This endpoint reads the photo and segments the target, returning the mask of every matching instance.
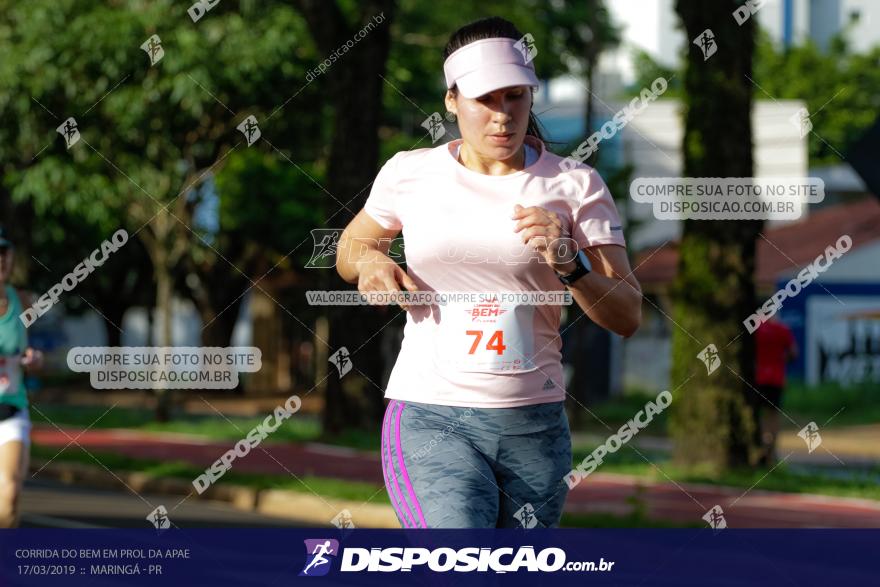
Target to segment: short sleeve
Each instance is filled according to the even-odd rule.
[[[399,179],[398,163],[401,153],[397,153],[382,166],[374,181],[364,207],[365,212],[384,228],[400,230],[402,227],[402,223],[397,213],[397,186]]]
[[[614,201],[606,185],[595,169],[590,170],[587,184],[578,198],[577,207],[574,211],[573,218],[572,236],[581,248],[611,244],[625,246],[621,221]]]

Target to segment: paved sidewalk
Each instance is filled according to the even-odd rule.
[[[633,476],[595,473],[571,490],[566,503],[566,513],[602,513],[625,515],[632,511],[636,500],[649,518],[699,525],[705,512],[720,504],[729,527],[861,527],[880,528],[880,501],[786,493],[671,482],[656,482]],[[148,433],[125,430],[87,430],[65,428],[65,433],[50,425],[35,425],[32,432],[33,443],[63,449],[72,439],[89,451],[110,452],[135,458],[184,461],[200,468],[207,467],[233,446],[233,442],[206,441],[182,434]],[[236,472],[284,475],[312,475],[383,484],[379,455],[375,453],[311,443],[301,445],[265,443],[245,457],[236,459],[234,466]],[[66,451],[81,450],[72,443]]]

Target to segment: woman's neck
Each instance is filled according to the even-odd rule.
[[[477,172],[488,175],[505,175],[519,171],[525,168],[525,150],[522,144],[517,152],[507,160],[499,160],[481,157],[476,151],[469,148],[467,143],[463,141],[459,151],[459,161],[466,167]]]

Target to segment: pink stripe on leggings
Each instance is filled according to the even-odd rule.
[[[396,438],[396,445],[398,456],[398,460],[402,475],[410,497],[415,508],[422,528],[428,528],[414,490],[410,481],[403,459],[403,453],[401,439],[400,425],[401,415],[405,404],[401,404],[401,408],[397,413],[395,426]]]
[[[396,479],[396,475],[393,465],[393,459],[391,451],[391,415],[397,404],[396,400],[391,400],[386,411],[382,432],[388,459],[387,466],[384,458],[382,459],[383,473],[394,510],[402,522],[404,527],[408,528],[414,525],[413,517],[407,508],[406,515],[404,515],[403,502],[402,496]]]

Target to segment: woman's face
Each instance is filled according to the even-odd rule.
[[[514,86],[497,90],[476,98],[467,98],[456,92],[447,91],[445,102],[448,110],[456,114],[462,138],[477,154],[486,159],[505,160],[515,155],[522,144],[527,130],[532,102],[531,89],[527,86]]]
[[[8,247],[0,248],[0,284],[7,284],[11,274],[13,262],[13,252],[11,248]]]

